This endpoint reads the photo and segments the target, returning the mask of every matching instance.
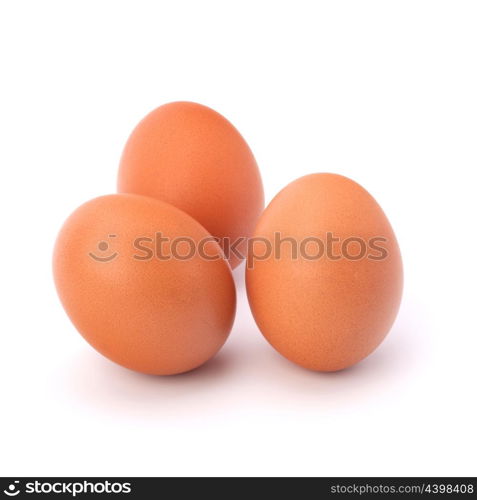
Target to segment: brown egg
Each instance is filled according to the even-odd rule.
[[[120,164],[118,180],[118,191],[122,193],[134,193],[154,197],[165,201],[183,210],[197,220],[214,236],[219,238],[232,267],[240,264],[240,258],[233,249],[245,257],[247,244],[238,239],[250,237],[263,207],[263,189],[259,171],[253,155],[247,144],[235,127],[221,115],[208,107],[190,102],[174,102],[159,107],[146,116],[136,127],[125,145]]]
[[[260,330],[273,347],[288,359],[308,369],[320,371],[335,371],[351,366],[368,356],[382,341],[390,329],[399,309],[402,292],[403,276],[400,252],[394,233],[383,211],[371,195],[359,185],[346,177],[332,174],[313,174],[301,178],[288,185],[276,196],[265,210],[259,221],[249,248],[246,276],[247,293],[254,317]]]
[[[180,210],[164,202],[136,195],[118,194],[96,198],[79,207],[66,221],[58,236],[54,252],[54,278],[61,301],[72,322],[87,341],[103,355],[123,366],[144,373],[166,375],[184,372],[200,366],[216,354],[227,338],[233,323],[235,312],[235,288],[230,268],[218,244],[199,223]]]

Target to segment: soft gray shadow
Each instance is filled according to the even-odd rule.
[[[74,400],[83,407],[88,407],[94,411],[117,411],[121,413],[151,416],[158,414],[174,416],[187,415],[191,408],[198,410],[208,402],[226,382],[233,368],[234,356],[224,349],[208,362],[196,369],[183,374],[168,376],[156,376],[137,373],[119,366],[86,347],[69,363],[66,376],[63,380],[65,393],[74,396]]]
[[[246,263],[242,262],[238,267],[233,270],[233,276],[237,291],[237,294],[246,292],[245,291],[245,277]]]

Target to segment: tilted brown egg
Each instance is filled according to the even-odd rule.
[[[55,283],[62,303],[71,320],[85,339],[103,355],[123,366],[143,373],[165,375],[188,371],[200,366],[216,354],[228,337],[235,315],[235,288],[230,268],[218,244],[204,228],[188,215],[175,207],[155,199],[136,195],[118,194],[96,198],[80,206],[65,222],[56,241],[53,263]]]
[[[125,145],[120,164],[118,179],[118,192],[150,196],[165,201],[183,210],[198,221],[215,237],[219,239],[232,267],[237,266],[246,253],[246,238],[251,235],[263,207],[263,189],[260,174],[252,151],[235,127],[219,113],[205,106],[191,102],[172,102],[159,107],[151,112],[136,126]]]
[[[306,368],[319,371],[335,371],[354,365],[375,350],[390,330],[398,311],[402,294],[403,276],[401,256],[396,238],[389,222],[379,205],[367,191],[349,178],[332,174],[313,174],[301,178],[288,185],[275,197],[262,214],[254,233],[247,264],[246,281],[249,302],[258,327],[273,347],[288,359]]]

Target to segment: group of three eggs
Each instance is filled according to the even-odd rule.
[[[172,102],[154,110],[137,125],[125,145],[119,167],[118,193],[93,199],[76,209],[63,225],[55,245],[53,264],[55,282],[63,307],[80,333],[95,349],[118,364],[146,374],[169,375],[190,371],[212,358],[224,344],[233,326],[236,306],[236,291],[231,270],[245,260],[247,296],[257,325],[270,344],[291,361],[315,371],[335,371],[353,365],[371,353],[383,341],[398,312],[402,291],[402,265],[398,244],[386,216],[372,196],[354,181],[336,174],[311,174],[290,183],[274,198],[265,210],[262,182],[254,156],[239,132],[222,115],[203,105],[189,102]]]

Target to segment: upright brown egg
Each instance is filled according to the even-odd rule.
[[[165,201],[185,211],[203,225],[211,234],[219,239],[232,267],[240,264],[240,255],[246,256],[246,244],[241,240],[250,236],[263,209],[263,189],[259,171],[251,150],[236,128],[220,114],[205,106],[191,102],[174,102],[162,106],[149,113],[136,127],[125,145],[120,164],[117,189],[121,193],[132,193],[154,197]]]
[[[382,341],[392,326],[400,305],[403,281],[402,263],[398,244],[390,224],[379,205],[367,191],[349,178],[332,174],[313,174],[298,179],[283,189],[266,208],[257,225],[249,252],[246,275],[247,293],[254,317],[260,330],[273,347],[288,359],[306,368],[319,371],[335,371],[351,366],[369,355]]]
[[[218,244],[203,227],[188,215],[165,202],[136,195],[117,194],[96,198],[80,206],[65,222],[56,241],[53,263],[55,283],[62,303],[71,320],[85,339],[103,355],[123,366],[144,373],[166,375],[184,372],[200,366],[216,354],[226,340],[233,323],[235,312],[235,289],[231,271]]]

